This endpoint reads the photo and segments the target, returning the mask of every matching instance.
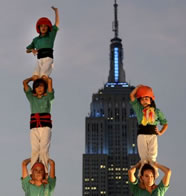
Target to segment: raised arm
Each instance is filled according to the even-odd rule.
[[[142,86],[143,85],[140,85],[136,86],[136,87],[130,94],[130,100],[133,102],[134,101],[136,97],[135,96],[138,89],[138,88]]]
[[[50,166],[50,171],[49,175],[51,178],[55,178],[55,163],[52,159],[48,159],[50,160],[48,161]]]
[[[52,78],[49,77],[45,75],[43,75],[42,78],[47,84],[48,86],[48,91],[49,93],[53,92],[53,89]]]
[[[154,163],[155,167],[159,168],[164,174],[163,179],[162,177],[162,181],[164,185],[164,186],[168,186],[170,181],[171,174],[171,170],[165,166],[160,164],[156,162]]]
[[[128,170],[129,181],[133,183],[137,180],[136,179],[135,175],[136,169],[139,169],[141,164],[139,161],[137,164],[132,167]]]
[[[59,26],[59,13],[58,8],[55,8],[54,6],[50,7],[54,10],[55,14],[55,24],[58,28]]]
[[[27,92],[29,89],[28,83],[31,81],[33,81],[39,78],[37,77],[39,76],[34,75],[34,76],[28,78],[23,81],[23,86],[25,91]]]
[[[29,158],[24,160],[23,159],[22,166],[22,177],[23,179],[27,177],[28,175],[27,165],[30,163],[31,159]]]

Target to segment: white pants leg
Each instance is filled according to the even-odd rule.
[[[38,161],[40,152],[40,147],[39,142],[40,144],[40,139],[39,132],[37,128],[33,128],[30,130],[30,134],[31,150],[31,159],[30,168],[32,168],[32,167],[35,163],[36,162]]]
[[[137,141],[138,151],[141,161],[143,161],[147,160],[148,156],[148,144],[146,139],[146,135],[142,134],[141,134],[137,136]]]
[[[150,161],[151,164],[154,161],[156,161],[158,150],[157,136],[155,135],[151,135],[139,134],[137,138],[138,151],[141,161],[141,166],[139,170],[139,176],[141,176],[141,169],[146,162],[147,164],[147,161]],[[157,178],[159,174],[157,170],[155,170],[156,176]]]
[[[46,58],[41,58],[37,60],[37,65],[33,73],[33,75],[37,75],[40,76],[40,77],[44,75],[49,76],[51,73],[54,66],[53,61],[53,59],[49,57],[44,57]]]
[[[47,127],[43,127],[42,129],[43,129],[40,133],[41,140],[40,143],[40,161],[44,164],[46,173],[48,173],[48,164],[49,154],[49,150],[51,138],[51,128]]]
[[[32,154],[31,157],[31,168],[38,159],[44,164],[46,173],[48,173],[48,168],[49,150],[51,138],[51,128],[47,127],[38,127],[40,128],[35,128],[31,129],[30,137],[31,141]]]
[[[158,152],[158,148],[157,135],[149,135],[148,140],[148,160],[151,161],[155,162],[157,157]]]

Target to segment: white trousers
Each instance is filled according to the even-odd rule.
[[[30,132],[31,150],[32,150],[31,155],[31,168],[38,160],[42,162],[44,164],[45,168],[45,172],[48,173],[48,168],[49,150],[51,138],[51,128],[47,127],[40,127],[38,128],[32,128]]]
[[[158,151],[157,135],[150,135],[140,134],[139,136],[138,134],[137,140],[138,152],[140,157],[142,161],[145,160],[149,161],[153,161],[155,162],[157,157]]]
[[[46,58],[41,58],[37,60],[37,66],[36,66],[34,71],[33,74],[34,75],[38,75],[40,77],[44,75],[49,76],[51,73],[54,66],[53,61],[53,59],[49,57],[44,57]]]
[[[152,166],[154,161],[155,162],[157,157],[158,151],[158,146],[157,135],[149,135],[141,134],[137,136],[137,141],[138,151],[141,161],[141,165],[139,175],[140,177],[141,169],[145,163],[150,162],[150,163]],[[157,178],[159,174],[156,168],[155,170],[155,177]]]

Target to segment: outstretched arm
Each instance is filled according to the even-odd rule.
[[[50,172],[49,176],[52,178],[55,178],[55,163],[52,159],[48,159],[50,160],[48,161],[50,166]]]
[[[137,180],[136,179],[135,175],[136,169],[140,168],[141,163],[139,161],[137,164],[132,167],[128,170],[129,181],[133,183]]]
[[[58,28],[59,26],[59,15],[58,8],[55,8],[54,6],[50,7],[54,10],[55,14],[55,24]]]
[[[135,96],[138,89],[138,88],[142,86],[143,85],[140,85],[136,86],[136,87],[130,94],[130,100],[133,102],[134,101],[136,97]]]
[[[164,174],[163,179],[162,177],[162,181],[164,185],[164,186],[168,186],[170,181],[171,174],[171,170],[165,166],[160,164],[156,162],[154,163],[155,167],[159,168]]]
[[[24,160],[23,159],[22,166],[22,177],[23,179],[27,177],[28,175],[27,165],[30,163],[31,159],[29,158]]]

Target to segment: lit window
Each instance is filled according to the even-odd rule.
[[[103,165],[100,165],[100,168],[105,168],[107,166]]]

